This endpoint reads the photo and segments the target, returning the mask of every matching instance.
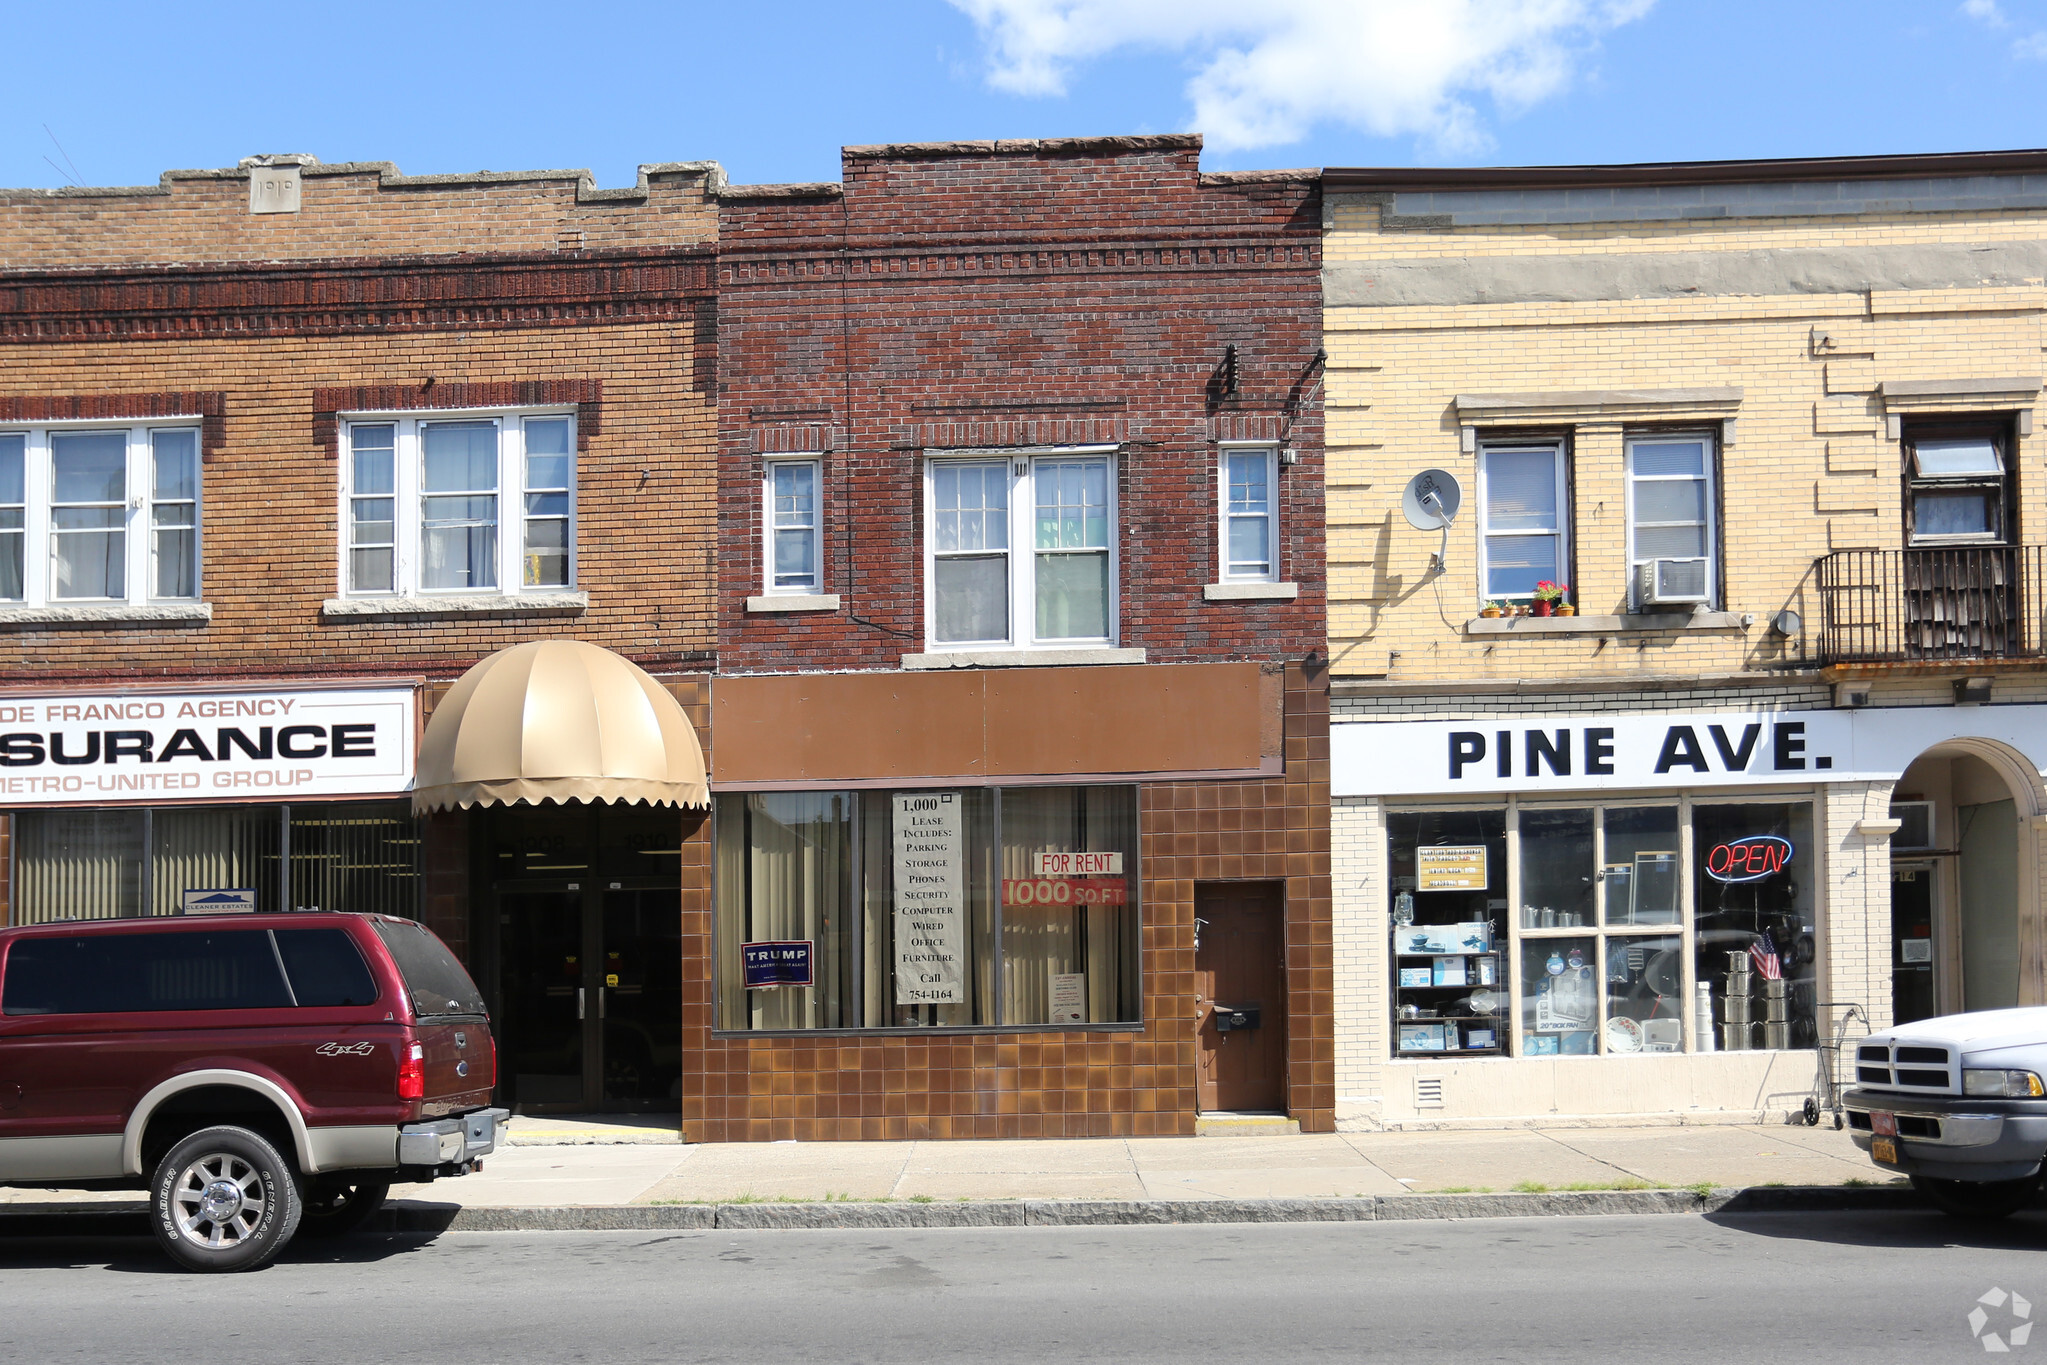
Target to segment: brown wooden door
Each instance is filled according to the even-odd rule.
[[[1285,1111],[1285,993],[1283,895],[1278,883],[1197,884],[1196,907],[1198,939],[1195,988],[1200,1019],[1197,1104],[1202,1111]],[[1216,1007],[1257,1008],[1260,1022],[1256,1028],[1217,1029]]]

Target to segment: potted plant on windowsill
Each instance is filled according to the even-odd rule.
[[[1482,606],[1480,614],[1481,618],[1496,619],[1503,615],[1503,605],[1497,601],[1485,601]]]
[[[1535,585],[1531,614],[1542,617],[1558,614],[1557,608],[1568,592],[1567,587],[1548,580],[1541,580]]]

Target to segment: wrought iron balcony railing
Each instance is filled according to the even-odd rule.
[[[1821,614],[1817,644],[1821,663],[1907,663],[2037,658],[2047,654],[2047,632],[2043,632],[2043,581],[2047,581],[2047,545],[1837,551],[1818,560],[1817,585]]]

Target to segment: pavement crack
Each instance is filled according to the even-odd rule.
[[[1605,1167],[1632,1179],[1646,1181],[1652,1184],[1657,1183],[1647,1175],[1601,1157],[1596,1156],[1558,1137],[1552,1131],[1541,1129],[1528,1130],[1584,1159]]]

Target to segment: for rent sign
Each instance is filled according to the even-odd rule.
[[[0,802],[15,807],[61,804],[174,803],[185,800],[286,799],[395,793],[410,789],[414,777],[415,699],[411,688],[380,689],[265,689],[222,692],[51,696],[16,694],[0,696]]]

